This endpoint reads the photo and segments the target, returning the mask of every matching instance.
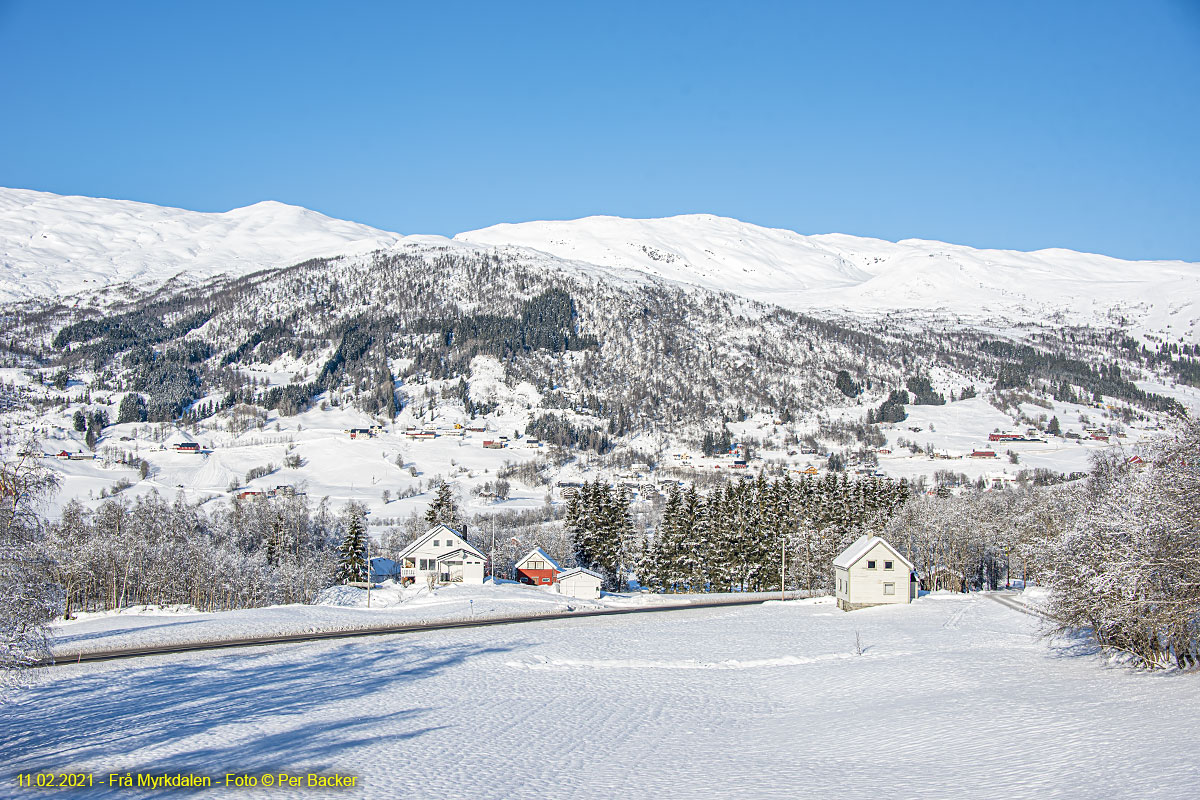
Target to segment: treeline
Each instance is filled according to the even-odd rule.
[[[605,432],[592,427],[575,426],[563,416],[543,413],[532,419],[526,427],[526,435],[546,443],[565,448],[584,450],[602,454],[609,452],[613,447],[612,438]]]
[[[843,475],[793,480],[789,477],[770,482],[761,474],[756,481],[740,481],[701,495],[693,486],[685,490],[671,488],[656,536],[648,542],[638,567],[639,580],[652,589],[671,592],[754,591],[780,588],[781,561],[787,586],[821,592],[830,590],[833,558],[860,534],[879,530],[908,499],[907,483],[873,478],[852,480]]]
[[[565,517],[565,528],[571,540],[576,564],[593,570],[602,576],[605,588],[611,591],[619,591],[626,587],[628,573],[635,563],[640,547],[635,537],[629,495],[623,487],[614,488],[598,479],[584,485],[568,502]]]
[[[1045,543],[1046,559],[1052,563],[1047,582],[1054,591],[1051,611],[1062,629],[1086,628],[1103,646],[1131,654],[1147,666],[1158,667],[1173,663],[1181,668],[1200,666],[1200,458],[1200,422],[1192,418],[1176,432],[1159,438],[1143,452],[1140,465],[1115,455],[1098,457],[1082,494],[1079,513],[1070,527]]]
[[[243,500],[208,514],[180,498],[170,503],[156,493],[132,501],[109,499],[90,511],[75,500],[67,505],[58,521],[48,527],[44,550],[53,563],[53,579],[62,592],[62,608],[67,617],[79,612],[106,610],[142,604],[188,604],[206,611],[311,602],[318,591],[332,583],[336,566],[337,545],[343,539],[344,523],[323,504],[314,509],[301,497]]]
[[[999,390],[1011,388],[1036,388],[1035,381],[1041,381],[1058,400],[1069,402],[1086,402],[1106,395],[1122,399],[1149,409],[1174,413],[1183,412],[1180,404],[1173,399],[1143,391],[1124,376],[1119,365],[1115,363],[1093,366],[1083,361],[1054,352],[1038,350],[1031,346],[996,340],[985,340],[979,344],[979,349],[997,359],[995,388]],[[1073,390],[1076,385],[1088,396],[1081,397]]]

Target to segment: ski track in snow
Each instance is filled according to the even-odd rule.
[[[936,596],[905,606],[831,614],[828,605],[797,603],[628,617],[565,620],[499,629],[476,629],[66,666],[40,671],[34,685],[16,692],[0,717],[0,786],[13,787],[12,772],[42,769],[167,771],[338,772],[359,775],[363,785],[343,796],[522,798],[694,797],[754,798],[918,796],[943,799],[982,792],[1043,798],[1124,797],[1191,798],[1200,782],[1192,741],[1200,713],[1200,686],[1192,675],[1151,674],[1115,667],[1079,643],[1043,639],[1034,619],[976,596]],[[210,790],[205,797],[314,797],[308,789]],[[124,796],[98,786],[88,796]],[[857,632],[865,655],[851,656]]]

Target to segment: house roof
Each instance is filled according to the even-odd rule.
[[[560,573],[558,577],[560,581],[565,578],[580,574],[585,574],[593,577],[599,580],[603,580],[603,576],[589,569],[581,567],[574,567]]]
[[[424,545],[435,536],[440,535],[444,532],[451,534],[461,542],[463,547],[467,549],[470,553],[481,558],[486,558],[482,553],[465,541],[461,533],[443,524],[439,524],[411,543],[402,550],[398,557],[400,559],[414,552]]]
[[[486,557],[476,549],[464,543],[464,546],[439,556],[435,559],[438,563],[449,560],[456,556],[461,557],[469,555],[482,559],[486,561]]]
[[[900,561],[910,570],[914,569],[914,565],[893,546],[880,536],[863,535],[835,558],[833,565],[837,568],[849,568],[878,544],[882,544]]]
[[[529,560],[536,557],[543,559],[556,571],[562,571],[561,566],[540,547],[536,547],[518,561],[514,567],[521,568],[524,563]]]

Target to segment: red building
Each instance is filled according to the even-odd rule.
[[[539,547],[534,549],[516,563],[514,570],[514,579],[525,584],[539,586],[551,586],[555,584],[561,568],[554,560]]]

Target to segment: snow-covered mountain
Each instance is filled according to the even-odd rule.
[[[599,216],[573,220],[498,225],[457,235],[456,240],[498,247],[533,248],[561,258],[612,268],[632,269],[667,280],[730,292],[797,310],[827,310],[850,313],[907,310],[943,310],[971,318],[1044,321],[1056,315],[1083,324],[1123,314],[1137,329],[1188,334],[1200,312],[1200,264],[1178,261],[1130,261],[1061,249],[1034,251],[982,250],[939,242],[912,239],[895,242],[839,234],[803,235],[787,230],[765,228],[732,219],[708,215],[689,215],[641,220]]]
[[[243,274],[265,268],[289,265],[313,257],[364,252],[392,245],[403,237],[363,225],[334,219],[301,207],[268,201],[222,213],[204,213],[129,201],[58,195],[30,190],[0,188],[0,300],[73,293],[131,281],[147,289],[179,275],[198,280],[225,272]]]
[[[644,220],[599,216],[574,220],[504,224],[459,234],[452,241],[436,236],[404,236],[270,201],[222,213],[201,213],[134,202],[58,195],[21,189],[0,189],[0,301],[65,294],[124,283],[146,290],[178,276],[197,282],[221,273],[243,274],[313,258],[435,245],[468,250],[499,248],[538,252],[555,265],[615,281],[663,281],[732,293],[792,309],[846,316],[935,312],[971,321],[1127,325],[1132,331],[1197,339],[1200,334],[1200,264],[1178,261],[1130,261],[1060,249],[1035,251],[985,250],[913,238],[897,242],[838,234],[806,235],[711,215],[690,215]]]

